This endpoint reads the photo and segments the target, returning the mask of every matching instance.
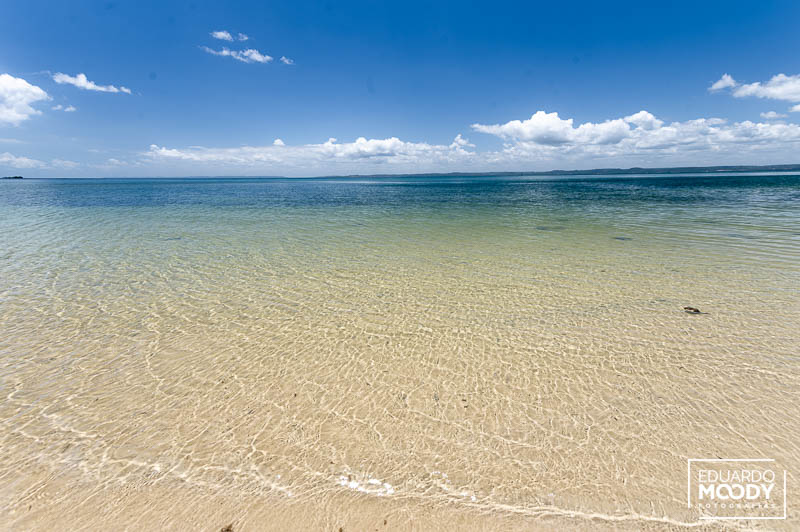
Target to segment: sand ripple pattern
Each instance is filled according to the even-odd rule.
[[[0,527],[11,529],[215,529],[232,522],[237,530],[332,529],[654,529],[701,528],[685,503],[687,457],[773,457],[793,475],[800,471],[800,296],[800,177],[737,181],[672,178],[657,180],[525,180],[219,181],[3,183],[0,226]],[[788,522],[724,524],[789,530],[800,525],[792,514]],[[688,303],[708,312],[694,317],[680,311]],[[790,482],[789,501],[800,501]]]

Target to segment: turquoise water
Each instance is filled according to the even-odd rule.
[[[800,175],[700,175],[619,177],[420,177],[288,179],[34,179],[0,181],[0,391],[0,481],[0,524],[24,530],[70,523],[98,529],[116,521],[179,529],[237,522],[244,530],[269,517],[293,526],[363,528],[397,514],[425,528],[450,529],[455,521],[497,529],[588,524],[611,527],[684,526],[700,516],[685,507],[686,458],[701,456],[768,456],[790,471],[800,466],[800,429],[794,412],[800,401]],[[37,493],[47,493],[53,504],[33,505]],[[683,313],[686,304],[702,309],[700,316]]]

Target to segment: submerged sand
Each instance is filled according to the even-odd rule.
[[[251,226],[231,210],[224,225],[198,216],[187,230],[187,213],[161,215],[157,229],[149,213],[92,212],[29,213],[23,236],[42,240],[35,249],[15,240],[14,264],[3,282],[0,325],[0,528],[15,530],[85,529],[242,530],[491,530],[797,528],[795,475],[800,464],[799,258],[791,236],[778,235],[769,243],[710,235],[682,225],[570,226],[536,230],[513,217],[476,224],[414,215],[401,219],[298,215],[282,232]],[[789,473],[789,520],[702,523],[696,510],[685,507],[688,457],[769,457]],[[683,313],[684,305],[698,306],[704,314]]]

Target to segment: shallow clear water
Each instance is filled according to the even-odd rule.
[[[554,528],[670,528],[697,522],[697,512],[686,508],[686,459],[700,456],[771,457],[791,474],[800,471],[800,175],[499,178],[28,180],[0,182],[0,524],[10,529],[105,528],[237,529]],[[799,526],[792,513],[788,521],[754,525],[779,529]],[[699,307],[704,314],[686,315],[685,305]]]

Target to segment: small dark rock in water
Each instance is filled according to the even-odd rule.
[[[629,237],[616,236],[612,238],[614,239],[623,241],[627,241],[632,240],[632,239],[633,238]]]
[[[562,226],[536,226],[536,230],[543,231],[560,231],[564,229],[564,227]]]
[[[698,309],[693,307],[687,306],[682,308],[684,309],[683,310],[688,313],[695,314],[701,313],[702,312]]]

